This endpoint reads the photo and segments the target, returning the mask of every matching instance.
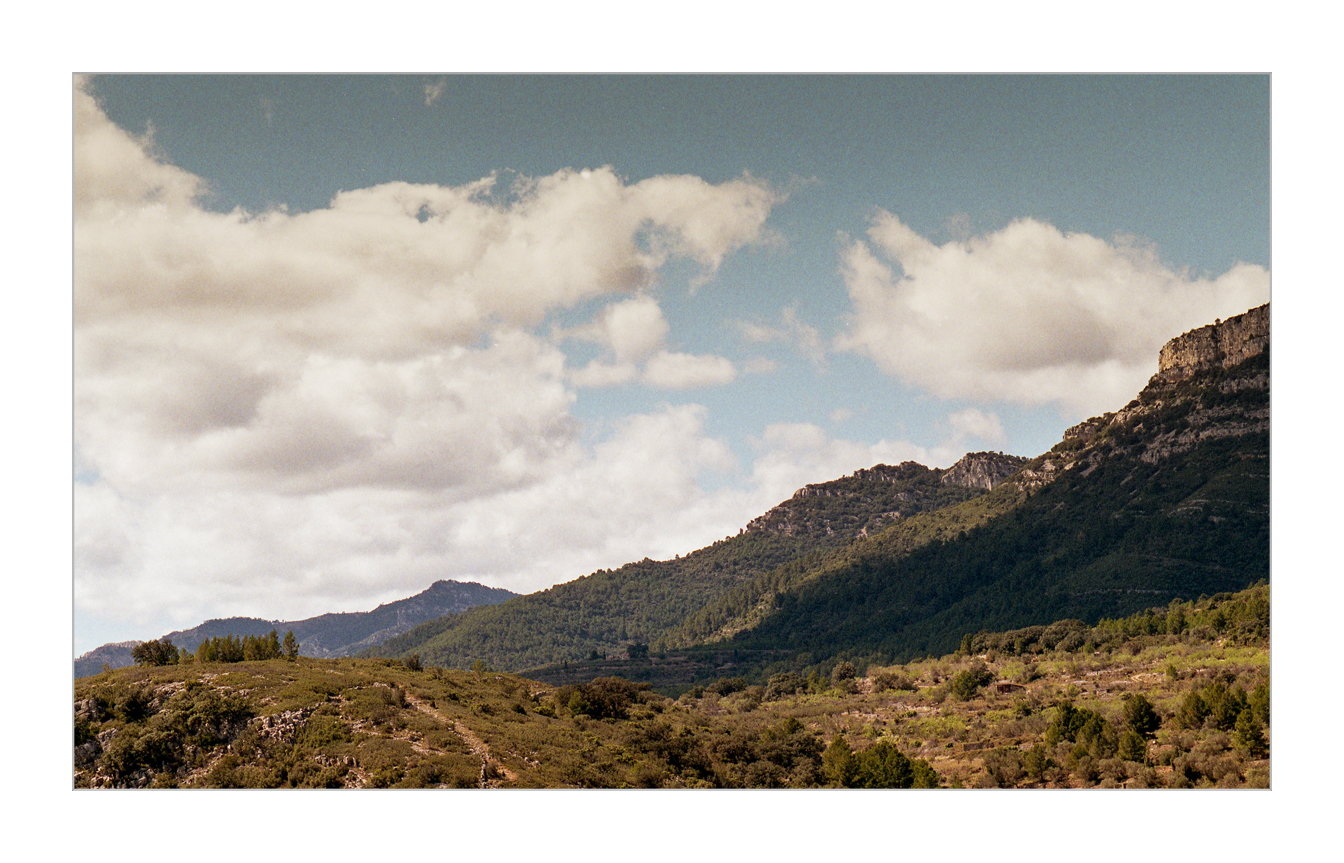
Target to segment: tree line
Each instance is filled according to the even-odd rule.
[[[194,653],[173,645],[171,639],[167,637],[139,643],[132,650],[132,657],[139,666],[161,666],[194,662],[226,662],[259,661],[282,658],[292,661],[299,656],[299,643],[290,629],[281,641],[276,630],[272,629],[266,636],[247,635],[240,638],[233,635],[217,636],[201,642]]]

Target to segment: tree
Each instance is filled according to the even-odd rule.
[[[822,759],[822,767],[827,779],[832,785],[840,787],[853,787],[857,774],[857,760],[851,747],[843,736],[837,736],[823,754]]]
[[[167,637],[157,640],[142,642],[132,649],[132,657],[139,666],[160,666],[177,663],[178,651]]]
[[[859,762],[855,783],[857,787],[870,788],[936,788],[939,781],[936,772],[923,760],[914,761],[902,754],[895,745],[886,740],[881,740],[857,756]]]
[[[1147,761],[1147,743],[1145,738],[1132,727],[1127,727],[1119,739],[1118,755],[1122,760],[1142,763]]]
[[[1124,707],[1124,717],[1126,726],[1144,739],[1151,738],[1159,728],[1161,721],[1152,704],[1142,695],[1135,695],[1126,701]]]
[[[283,644],[283,653],[285,658],[290,661],[294,661],[299,656],[299,644],[292,631],[287,631]]]
[[[1250,757],[1256,759],[1261,759],[1268,756],[1269,747],[1262,728],[1251,710],[1243,710],[1236,720],[1233,738],[1235,745]]]
[[[1180,727],[1187,729],[1199,729],[1210,712],[1209,707],[1197,691],[1190,691],[1187,695],[1177,713],[1177,721]]]

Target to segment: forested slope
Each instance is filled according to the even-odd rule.
[[[632,645],[652,645],[657,649],[684,640],[676,633],[681,624],[725,595],[807,554],[817,558],[847,545],[856,537],[932,510],[982,495],[985,489],[943,482],[944,471],[908,463],[896,466],[880,465],[831,482],[810,485],[748,525],[741,533],[677,559],[665,561],[644,560],[613,570],[605,570],[498,605],[432,621],[388,641],[370,655],[402,656],[418,652],[424,661],[447,667],[471,668],[478,660],[498,669],[517,670],[553,663],[625,653]],[[1015,458],[998,454],[974,454],[967,459],[996,463]]]
[[[1020,504],[947,541],[935,541],[899,554],[877,542],[855,544],[841,559],[826,561],[812,577],[799,576],[797,587],[775,596],[772,610],[757,626],[736,636],[730,644],[746,649],[787,646],[798,655],[863,657],[891,662],[950,651],[967,631],[1014,628],[1064,618],[1090,620],[1125,615],[1177,599],[1242,589],[1269,576],[1268,351],[1230,368],[1205,371],[1176,384],[1155,380],[1125,410],[1092,420],[997,491],[1006,497],[1010,486],[1033,489]]]

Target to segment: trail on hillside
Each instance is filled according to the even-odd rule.
[[[424,700],[406,693],[407,700],[412,706],[450,728],[461,738],[482,762],[480,777],[480,787],[485,788],[500,787],[500,780],[494,777],[500,773],[508,782],[517,781],[517,773],[493,758],[487,744],[462,723],[444,715]]]

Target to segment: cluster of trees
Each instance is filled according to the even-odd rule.
[[[649,684],[637,683],[617,677],[605,677],[581,684],[570,684],[560,687],[553,696],[555,704],[566,709],[573,715],[585,715],[595,719],[627,719],[630,706],[638,701],[642,693],[652,689]]]
[[[178,663],[181,651],[172,644],[171,639],[165,638],[139,643],[132,650],[132,657],[137,664],[143,666],[161,666]]]
[[[199,662],[226,662],[257,661],[284,658],[292,660],[298,656],[298,644],[292,631],[288,631],[282,644],[276,630],[272,629],[269,634],[262,636],[247,635],[240,639],[234,636],[214,637],[201,643],[196,650],[195,659]]]
[[[848,788],[936,788],[940,786],[939,777],[926,760],[908,758],[888,740],[881,740],[857,754],[843,736],[837,736],[823,754],[822,763],[826,777],[831,785]]]
[[[982,662],[977,661],[971,668],[965,669],[954,675],[949,684],[949,692],[958,699],[964,701],[973,698],[980,690],[994,681],[995,677],[994,673]]]
[[[1236,745],[1252,758],[1265,758],[1268,754],[1268,743],[1264,732],[1270,721],[1270,701],[1268,684],[1261,682],[1249,695],[1238,685],[1229,686],[1223,680],[1214,680],[1187,694],[1176,715],[1176,722],[1180,727],[1193,730],[1208,727],[1223,731],[1231,731]]]
[[[140,666],[160,666],[192,662],[230,662],[253,661],[284,658],[292,661],[298,657],[299,645],[292,631],[287,632],[282,642],[274,628],[268,635],[263,636],[247,635],[240,638],[233,635],[213,637],[200,643],[195,652],[194,656],[183,648],[175,647],[167,637],[137,644],[132,651],[132,657]]]
[[[964,635],[958,653],[963,655],[996,654],[1022,656],[1064,651],[1109,649],[1146,636],[1187,636],[1228,638],[1237,643],[1256,643],[1267,637],[1270,624],[1269,586],[1263,582],[1236,594],[1222,593],[1189,601],[1174,599],[1164,608],[1149,608],[1121,618],[1103,618],[1094,626],[1072,619],[1000,632],[983,631]]]

